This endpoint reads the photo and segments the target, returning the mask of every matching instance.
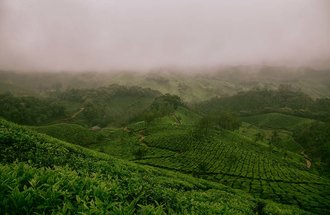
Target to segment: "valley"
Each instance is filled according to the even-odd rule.
[[[202,212],[208,214],[326,214],[330,211],[329,130],[330,103],[327,97],[314,98],[294,88],[280,86],[274,89],[254,89],[223,96],[191,102],[185,97],[164,93],[156,87],[150,88],[135,86],[110,85],[105,87],[63,89],[58,91],[45,91],[43,95],[32,94],[23,96],[15,91],[0,96],[1,105],[0,114],[3,118],[0,125],[1,165],[0,181],[2,201],[0,205],[0,213],[11,211],[18,213],[81,213],[94,211],[97,215],[106,211],[118,214],[162,214],[166,213],[198,214]]]

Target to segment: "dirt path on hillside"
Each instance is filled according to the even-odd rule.
[[[81,108],[76,112],[69,117],[67,118],[62,119],[62,120],[60,121],[65,122],[69,121],[73,119],[79,114],[85,110],[85,108],[83,107]]]
[[[142,143],[144,143],[145,136],[140,134],[139,141]]]
[[[175,113],[173,113],[173,117],[174,117],[178,124],[181,124],[181,122],[177,116],[176,117]]]
[[[80,110],[73,114],[70,118],[71,119],[73,119],[79,114],[86,109],[83,107],[81,108],[80,109]]]
[[[309,170],[311,168],[312,164],[311,159],[307,156],[309,155],[305,154],[305,151],[302,151],[301,153],[304,157],[306,162],[306,166]]]

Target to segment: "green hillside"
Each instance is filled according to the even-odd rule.
[[[159,92],[150,89],[137,87],[128,87],[116,85],[111,85],[111,86],[92,89],[72,89],[64,92],[58,93],[55,95],[63,106],[66,108],[68,117],[61,121],[81,124],[87,126],[96,126],[104,127],[108,125],[115,126],[126,124],[140,115],[145,111],[154,100],[157,97],[161,95]]]
[[[275,146],[271,146],[266,142],[261,141],[257,142],[239,132],[234,132],[218,129],[210,129],[207,135],[201,138],[194,136],[194,125],[188,121],[184,123],[177,123],[174,117],[170,115],[153,120],[148,126],[142,122],[133,124],[123,131],[112,131],[112,136],[109,136],[109,141],[93,147],[98,150],[102,149],[105,152],[121,158],[132,160],[138,163],[184,173],[226,185],[236,189],[240,189],[250,193],[256,198],[267,199],[281,203],[297,206],[311,212],[322,213],[329,210],[330,200],[329,196],[330,180],[319,176],[315,171],[306,167],[305,158],[299,154],[288,152]],[[179,109],[177,113],[183,111]],[[117,137],[113,134],[117,132]],[[185,109],[186,113],[190,111]]]
[[[212,82],[210,76],[195,76],[199,86],[194,81],[182,74],[177,77],[167,73],[157,74],[136,74],[135,84],[145,87],[157,87],[160,91],[134,86],[111,85],[106,87],[73,89],[57,86],[57,90],[48,91],[38,97],[17,97],[11,94],[0,95],[0,116],[23,125],[21,126],[0,119],[0,214],[46,214],[53,213],[72,214],[83,213],[106,214],[312,214],[328,214],[330,210],[329,148],[329,99],[314,99],[287,86],[281,86],[278,90],[258,89],[197,103],[201,97],[214,94],[212,84],[220,80],[229,85],[228,95],[235,87],[224,80],[234,80],[230,76],[219,80],[214,72]],[[122,84],[129,80],[129,72],[120,75],[112,74],[112,81]],[[78,76],[84,80],[88,77],[93,82],[98,76]],[[180,94],[174,89],[176,84],[180,85]],[[194,103],[187,103],[189,97]],[[173,94],[167,92],[177,93],[183,97]],[[183,85],[191,81],[189,86]]]
[[[252,214],[257,212],[268,214],[302,214],[307,213],[295,207],[278,204],[270,201],[257,200],[241,191],[231,189],[221,184],[210,182],[175,172],[137,165],[132,163],[115,159],[107,155],[79,147],[29,130],[6,121],[0,120],[0,188],[0,214],[61,213],[83,213],[102,214],[106,213],[123,214],[163,214],[167,213],[194,214]]]
[[[43,133],[48,135],[65,141],[68,142],[84,146],[97,143],[102,141],[104,137],[98,132],[84,127],[76,124],[60,123],[56,124],[55,124],[44,126],[39,126],[29,127],[32,129],[37,131],[38,132]]]
[[[306,169],[304,158],[294,154],[286,154],[274,148],[267,147],[263,145],[255,143],[234,133],[226,131],[210,132],[212,134],[201,140],[197,140],[191,137],[189,130],[183,127],[170,128],[166,127],[166,132],[160,131],[145,137],[144,142],[148,147],[152,147],[164,149],[177,153],[173,155],[165,155],[161,154],[157,157],[146,157],[136,162],[178,171],[194,175],[230,186],[237,189],[241,189],[253,194],[256,197],[277,201],[282,203],[299,205],[303,209],[311,211],[320,211],[327,210],[330,202],[329,195],[330,181],[315,174]]]
[[[268,146],[271,139],[275,132],[277,133],[277,137],[278,137],[277,141],[273,142],[272,144],[279,149],[287,150],[292,152],[299,153],[300,153],[305,150],[303,148],[293,137],[293,135],[291,131],[284,130],[280,129],[274,129],[267,127],[258,127],[254,125],[245,122],[244,121],[238,131],[240,135],[244,136],[248,138],[252,141],[258,142],[259,143],[263,143]]]
[[[32,125],[38,125],[48,123],[57,119],[65,117],[64,111],[64,107],[58,104],[58,102],[53,98],[38,98],[29,96],[19,97],[13,96],[10,92],[5,94],[0,94],[0,116],[8,120],[18,123]]]
[[[279,113],[266,113],[268,114],[263,114],[245,117],[242,117],[242,120],[249,123],[259,127],[275,129],[281,129],[288,130],[292,131],[299,128],[302,128],[307,125],[312,123],[316,121],[314,120],[295,116],[287,115]]]

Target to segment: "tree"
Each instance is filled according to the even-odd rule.
[[[224,111],[220,111],[216,116],[216,120],[219,127],[224,129],[231,130],[235,130],[239,128],[241,124],[241,122],[237,115],[231,112]]]
[[[279,144],[280,140],[280,138],[277,131],[275,129],[272,133],[272,134],[269,141],[270,152],[272,153],[274,146],[277,146]]]
[[[198,139],[204,138],[203,137],[208,135],[208,131],[211,129],[214,124],[214,119],[211,118],[213,117],[208,116],[204,116],[196,123],[194,128],[193,131],[193,136]]]
[[[183,106],[183,103],[180,97],[175,95],[166,94],[158,97],[157,97],[151,105],[148,111],[149,111],[153,112],[156,116],[160,117],[173,113],[179,106]]]
[[[309,156],[314,160],[319,160],[325,165],[321,167],[323,173],[330,174],[330,123],[323,123],[317,122],[306,126],[302,129],[296,130],[293,135],[295,141],[299,143],[304,149]]]
[[[148,127],[149,125],[157,116],[154,112],[150,111],[149,111],[145,113],[143,119],[144,117],[145,126]]]

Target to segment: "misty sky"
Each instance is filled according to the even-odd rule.
[[[100,70],[123,69],[144,69],[167,66],[204,66],[250,64],[257,64],[324,67],[330,67],[330,0],[0,0],[0,69],[23,70]]]

